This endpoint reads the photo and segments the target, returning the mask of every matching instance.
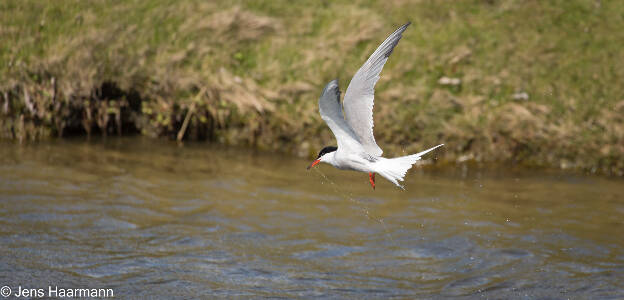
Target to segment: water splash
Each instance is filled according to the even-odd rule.
[[[351,193],[346,193],[340,189],[338,185],[330,179],[322,172],[317,168],[313,168],[326,182],[330,183],[334,191],[342,197],[358,205],[367,219],[375,221],[381,224],[386,234],[393,243],[395,243],[393,238],[384,221],[384,219],[371,214],[369,206],[361,201],[354,198]],[[324,184],[323,182],[320,183]]]

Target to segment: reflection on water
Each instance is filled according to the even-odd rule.
[[[125,137],[104,142],[60,141],[30,145],[0,144],[0,286],[42,288],[52,284],[65,287],[114,288],[116,297],[158,297],[255,296],[376,298],[394,296],[437,298],[449,296],[503,298],[624,298],[624,205],[622,180],[552,174],[461,171],[410,171],[404,192],[379,179],[377,190],[371,190],[366,174],[339,171],[325,165],[318,171],[305,171],[308,161],[289,157],[228,149],[202,144],[179,146],[173,143]]]

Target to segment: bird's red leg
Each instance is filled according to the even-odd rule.
[[[369,172],[369,178],[372,188],[375,189],[375,173]]]

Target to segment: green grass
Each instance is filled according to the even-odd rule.
[[[10,0],[0,2],[0,137],[35,140],[50,135],[60,135],[122,132],[175,137],[188,114],[190,122],[184,138],[207,138],[224,143],[248,144],[267,149],[280,149],[308,156],[334,140],[317,113],[317,98],[325,83],[337,77],[344,92],[352,75],[388,34],[408,20],[413,22],[387,64],[377,86],[375,114],[377,140],[389,155],[415,151],[443,141],[448,147],[438,156],[448,162],[469,159],[485,162],[511,162],[530,165],[578,168],[611,174],[624,174],[624,35],[624,3],[616,1],[557,0],[553,1],[284,1],[100,1],[50,1]],[[441,77],[460,78],[460,86],[443,86],[437,82]],[[528,93],[528,100],[514,100],[515,93]]]

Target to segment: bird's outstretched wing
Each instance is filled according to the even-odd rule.
[[[356,135],[343,117],[342,106],[340,102],[340,92],[337,80],[333,80],[325,86],[319,100],[319,110],[321,116],[333,133],[337,141],[338,147],[338,151],[347,151],[357,153],[364,152],[364,150]]]
[[[344,102],[345,117],[347,122],[353,130],[367,153],[374,156],[380,156],[384,152],[376,143],[373,133],[373,128],[374,124],[373,117],[374,93],[374,87],[380,77],[379,75],[382,70],[385,63],[402,36],[402,34],[410,24],[410,21],[399,28],[384,41],[354,75],[346,91]]]

